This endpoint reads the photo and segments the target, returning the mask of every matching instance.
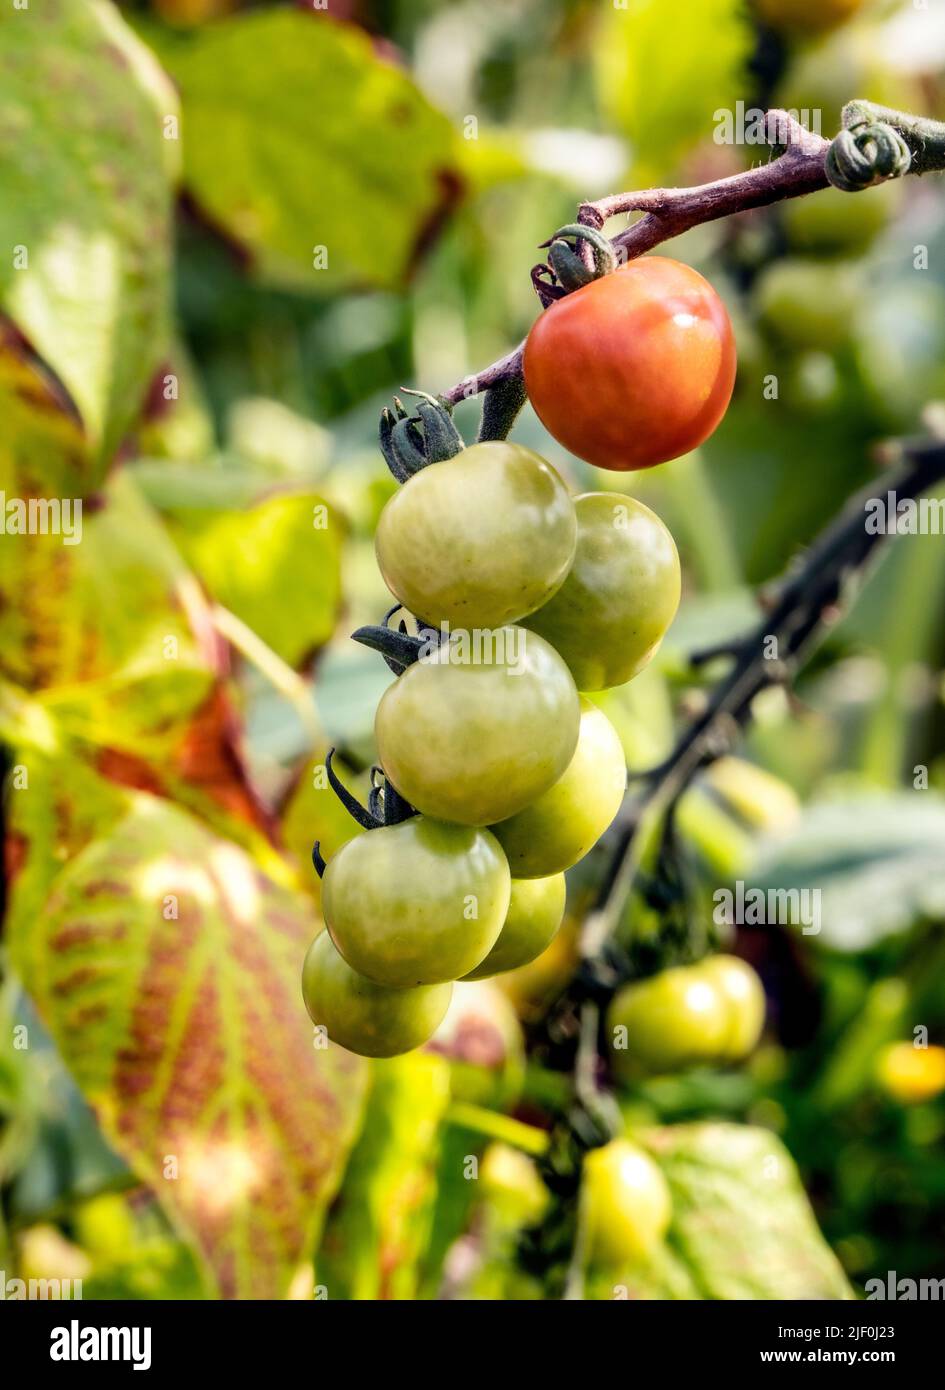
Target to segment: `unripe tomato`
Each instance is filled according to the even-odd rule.
[[[718,990],[725,1004],[728,1020],[726,1036],[718,1054],[720,1060],[739,1060],[752,1051],[757,1044],[764,1026],[766,1007],[764,990],[756,972],[744,961],[729,954],[717,954],[706,958],[693,969]]]
[[[903,1105],[921,1103],[932,1099],[945,1090],[945,1048],[934,1045],[919,1049],[909,1042],[890,1043],[882,1049],[876,1061],[876,1077],[883,1090],[893,1099]]]
[[[407,481],[389,501],[380,518],[375,539],[378,564],[389,590],[413,613],[435,626],[494,628],[519,619],[545,603],[564,580],[574,556],[577,523],[573,504],[563,481],[547,462],[525,447],[504,442],[486,442],[467,448],[452,459],[427,466]]]
[[[755,291],[760,316],[766,325],[786,344],[793,347],[832,350],[842,345],[850,335],[858,300],[857,278],[850,266],[798,258],[789,258],[771,264],[758,280]]]
[[[713,432],[724,414],[734,386],[736,359],[734,337],[726,309],[712,286],[690,267],[669,258],[653,256],[635,260],[554,302],[535,322],[526,341],[523,364],[528,395],[542,423],[565,448],[598,467],[621,471],[650,467],[693,450]]]
[[[591,1259],[596,1262],[615,1266],[646,1259],[660,1243],[668,1230],[672,1213],[672,1200],[668,1184],[659,1166],[642,1150],[625,1139],[617,1139],[588,1153],[584,1161],[581,1199]]]
[[[642,981],[624,986],[613,999],[606,1019],[614,1070],[618,1077],[631,1080],[639,1070],[656,1073],[673,1071],[717,1058],[726,1044],[729,1028],[729,1012],[717,986],[690,967],[674,967]],[[626,1039],[619,1030],[626,1028]]]
[[[538,1172],[533,1160],[520,1150],[499,1142],[492,1142],[483,1153],[479,1168],[479,1180],[482,1199],[497,1212],[504,1223],[514,1227],[518,1227],[538,1221],[548,1205],[550,1195]]]
[[[899,207],[902,195],[901,180],[892,180],[851,194],[830,186],[807,197],[799,197],[785,202],[782,214],[784,228],[791,246],[803,251],[827,254],[865,251]]]
[[[509,909],[499,937],[489,953],[476,968],[462,978],[468,980],[477,980],[515,969],[532,961],[544,951],[557,933],[564,916],[566,889],[564,875],[559,873],[548,877],[512,881]]]
[[[471,638],[467,653],[452,640],[412,665],[386,690],[376,711],[375,734],[381,764],[396,789],[418,810],[445,821],[483,826],[515,814],[549,788],[564,772],[576,748],[580,718],[579,697],[566,665],[545,639],[520,627],[502,627],[490,632],[453,635]]]
[[[496,941],[507,913],[510,894],[510,874],[504,854],[490,832],[416,817],[393,826],[374,829],[348,842],[329,862],[322,881],[322,908],[334,943],[352,969],[382,985],[403,987],[455,980],[480,963]]]
[[[850,19],[862,6],[863,0],[755,0],[756,7],[761,17],[775,28],[799,34],[819,33],[839,25]]]
[[[596,691],[627,682],[649,663],[673,619],[679,604],[681,580],[679,558],[672,536],[658,516],[636,499],[615,493],[585,493],[574,500],[579,529],[574,563],[562,587],[545,605],[527,619],[524,625],[546,637],[566,661],[579,690]]]
[[[304,960],[302,981],[305,1006],[313,1022],[326,1028],[330,1040],[361,1056],[388,1057],[410,1051],[428,1040],[444,1017],[452,994],[452,983],[445,983],[402,989],[378,984],[361,976],[346,963],[333,944],[327,931],[322,931],[310,947]]]
[[[765,832],[783,831],[793,826],[800,817],[801,803],[795,791],[781,779],[760,766],[734,756],[725,756],[712,763],[703,774],[703,781],[721,797],[726,807],[753,829]]]
[[[566,770],[550,788],[514,816],[493,826],[493,832],[504,848],[515,879],[537,878],[564,871],[574,865],[590,850],[610,824],[619,809],[626,787],[626,761],[618,734],[603,712],[587,699],[581,697],[580,730],[576,750]]]

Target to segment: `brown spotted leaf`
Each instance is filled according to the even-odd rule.
[[[316,1050],[300,996],[300,963],[315,926],[310,902],[267,878],[240,847],[211,833],[180,809],[144,793],[126,793],[129,809],[102,838],[89,843],[56,876],[42,912],[19,910],[16,898],[29,890],[29,865],[16,880],[7,928],[13,960],[76,1080],[95,1109],[105,1137],[154,1191],[174,1222],[202,1255],[213,1279],[224,1297],[283,1297],[294,1271],[306,1255],[357,1128],[366,1078],[364,1063],[335,1046]]]

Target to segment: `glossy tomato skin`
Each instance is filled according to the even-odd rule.
[[[717,1059],[723,1051],[728,1037],[730,1020],[729,1011],[716,985],[691,967],[674,967],[642,981],[627,985],[614,997],[606,1018],[614,1072],[619,1078],[632,1079],[641,1071],[653,1073],[669,1072]]]
[[[524,369],[527,392],[540,419],[554,438],[572,453],[601,468],[624,471],[646,468],[692,451],[714,431],[725,413],[734,385],[736,362],[734,337],[726,309],[712,286],[692,268],[666,257],[647,257],[635,260],[553,303],[535,322],[525,344]]]
[[[670,532],[656,514],[634,498],[611,492],[586,493],[574,499],[578,522],[578,539],[573,565],[561,588],[544,606],[525,620],[525,625],[545,637],[564,658],[580,691],[598,691],[627,682],[650,662],[677,612],[682,581],[678,553]]]
[[[582,697],[579,735],[576,750],[564,773],[550,788],[519,813],[491,827],[507,855],[513,877],[522,879],[544,877],[572,867],[589,851],[611,823],[622,802],[626,786],[626,761],[619,737],[607,717],[594,703]]]
[[[577,525],[574,507],[566,486],[550,464],[527,448],[505,442],[486,442],[469,447],[450,460],[429,465],[407,481],[386,505],[379,520],[375,541],[378,564],[389,590],[413,613],[433,626],[495,628],[519,619],[545,603],[565,579],[574,555]]]
[[[501,932],[490,952],[477,967],[465,976],[465,980],[477,980],[515,969],[536,959],[552,941],[562,922],[565,908],[566,890],[564,875],[559,873],[548,877],[523,880],[512,879],[509,909]]]
[[[474,634],[453,634],[461,640],[441,647],[411,666],[385,691],[376,713],[375,732],[380,761],[395,788],[414,806],[427,815],[464,825],[485,826],[514,814],[548,789],[567,767],[577,743],[580,714],[579,697],[566,665],[545,639],[520,627],[506,627]],[[472,637],[464,651],[461,639]]]
[[[397,825],[373,830],[348,842],[329,862],[322,881],[322,908],[333,942],[352,969],[379,984],[399,988],[456,980],[480,963],[495,943],[507,914],[510,895],[510,874],[505,856],[490,832],[416,817]]]
[[[581,1200],[591,1259],[600,1265],[617,1266],[645,1260],[662,1240],[669,1226],[672,1213],[671,1193],[663,1173],[650,1156],[628,1140],[616,1139],[604,1146],[591,1150],[584,1160]]]
[[[724,1042],[719,1053],[719,1060],[737,1061],[743,1058],[754,1049],[760,1038],[764,1026],[766,1007],[764,990],[757,974],[747,962],[731,955],[722,953],[705,958],[693,969],[718,990],[724,1002],[728,1018],[728,1025]]]
[[[304,960],[302,980],[304,1003],[313,1023],[326,1028],[330,1040],[352,1052],[369,1057],[389,1057],[413,1050],[431,1037],[446,1013],[452,993],[452,984],[442,983],[407,989],[394,989],[366,979],[352,970],[334,946],[327,931],[322,931],[310,947]]]

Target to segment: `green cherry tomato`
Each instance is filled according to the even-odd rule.
[[[454,980],[478,965],[494,945],[508,911],[511,878],[503,852],[490,832],[416,817],[396,825],[372,830],[348,842],[328,864],[322,882],[322,909],[333,941],[349,965],[360,974],[381,984],[400,988]]]
[[[564,482],[545,460],[525,447],[504,442],[484,442],[464,450],[452,459],[427,466],[411,478],[388,503],[379,520],[375,543],[379,568],[389,588],[405,607],[431,624],[490,628],[513,622],[544,604],[564,580],[574,556],[577,524],[573,504]]]
[[[566,770],[550,788],[519,813],[493,826],[493,832],[505,850],[514,877],[524,879],[539,878],[569,869],[589,851],[611,823],[621,804],[626,786],[626,762],[621,742],[611,722],[591,701],[581,697],[580,732],[576,750]]]
[[[608,1011],[607,1026],[614,1071],[621,1079],[631,1079],[641,1070],[653,1073],[669,1072],[713,1060],[724,1051],[730,1028],[729,1010],[717,986],[693,967],[674,967],[640,982],[627,985],[617,993]]]
[[[783,224],[791,246],[805,252],[824,254],[862,253],[883,229],[898,210],[902,195],[901,180],[892,180],[852,194],[833,187],[817,191],[815,196],[792,199],[785,202],[782,211]]]
[[[574,563],[562,587],[543,607],[528,618],[525,625],[549,640],[567,663],[579,690],[594,691],[625,683],[649,663],[677,612],[680,596],[680,563],[673,537],[658,516],[635,498],[610,492],[586,493],[574,500],[579,529]]]
[[[760,317],[777,338],[789,347],[832,351],[843,345],[849,338],[858,307],[858,279],[855,269],[849,265],[798,258],[785,258],[770,265],[759,278],[754,289]]]
[[[672,1209],[670,1190],[661,1170],[645,1152],[627,1140],[617,1139],[588,1153],[584,1161],[581,1201],[591,1259],[600,1264],[616,1266],[647,1259],[663,1238],[670,1224]]]
[[[564,916],[566,892],[565,876],[560,873],[547,877],[512,881],[509,909],[499,937],[492,949],[476,968],[465,976],[465,980],[477,980],[515,969],[532,961],[546,949],[559,929]]]
[[[579,698],[567,666],[544,639],[518,626],[453,634],[453,638],[409,667],[385,692],[376,711],[375,732],[380,762],[393,785],[411,804],[427,815],[464,825],[484,826],[512,815],[544,793],[564,772],[576,748],[580,718]]]
[[[452,984],[445,983],[402,989],[380,985],[359,975],[346,963],[333,944],[327,931],[323,931],[310,946],[304,961],[302,981],[305,1006],[313,1022],[326,1028],[330,1040],[352,1052],[369,1057],[390,1057],[409,1051],[427,1042],[446,1014],[452,992]]]
[[[723,999],[728,1015],[728,1030],[719,1055],[721,1060],[740,1060],[753,1050],[757,1044],[764,1026],[766,1007],[764,990],[756,972],[745,961],[727,954],[718,954],[706,958],[695,967],[695,971],[716,988]]]

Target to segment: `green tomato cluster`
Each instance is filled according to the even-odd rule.
[[[765,1020],[765,994],[756,972],[745,962],[731,955],[717,954],[692,965],[673,967],[642,981],[627,985],[615,995],[607,1015],[607,1030],[614,1073],[620,1079],[631,1081],[643,1074],[666,1073],[701,1064],[739,1061],[757,1045]]]
[[[379,761],[388,783],[418,815],[370,831],[342,846],[325,869],[322,899],[327,930],[308,951],[303,992],[311,1018],[344,1047],[368,1055],[392,1055],[426,1042],[444,1016],[453,980],[479,980],[529,963],[551,943],[564,917],[565,871],[587,854],[615,817],[626,788],[626,766],[620,738],[602,711],[581,694],[629,680],[651,660],[675,614],[680,594],[680,562],[671,535],[655,513],[625,494],[595,493],[572,498],[555,469],[530,450],[501,441],[474,445],[412,474],[383,510],[376,533],[377,560],[386,584],[423,632],[436,634],[384,693],[376,713],[375,732]]]

